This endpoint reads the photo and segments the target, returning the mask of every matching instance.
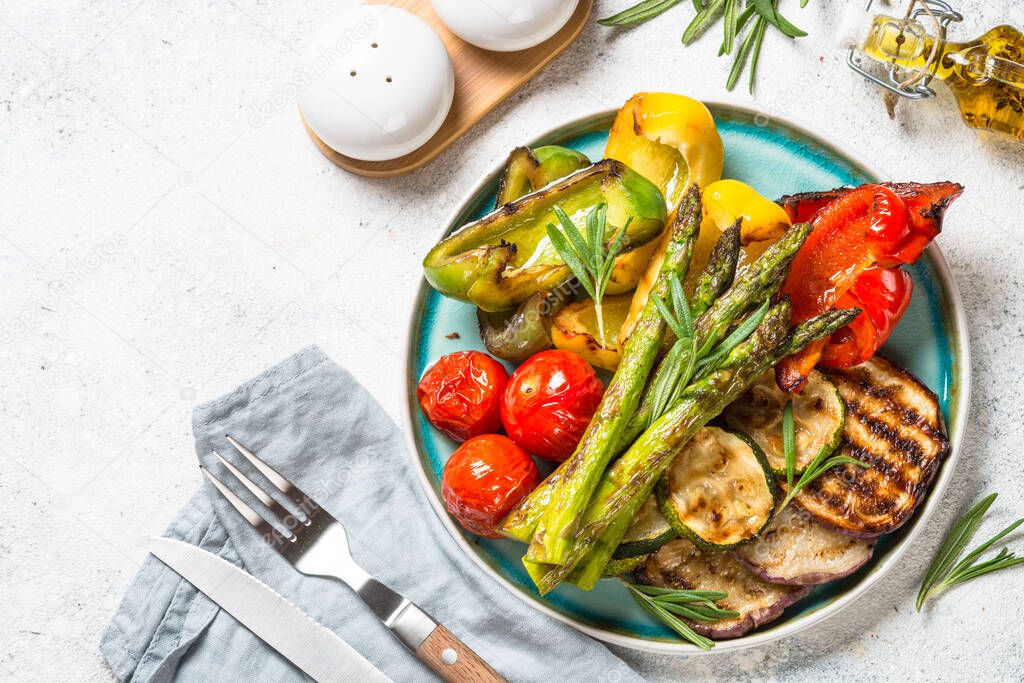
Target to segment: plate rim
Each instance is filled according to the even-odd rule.
[[[957,360],[954,376],[961,389],[954,404],[958,419],[949,435],[950,451],[936,478],[926,501],[915,513],[910,530],[865,579],[830,603],[774,630],[717,642],[712,650],[704,650],[685,642],[653,641],[592,626],[554,609],[508,580],[482,559],[462,534],[433,490],[433,484],[426,471],[414,436],[415,420],[408,361],[402,376],[402,394],[406,404],[402,413],[403,431],[412,464],[424,494],[446,530],[460,548],[486,575],[495,580],[525,604],[600,641],[639,651],[680,656],[721,654],[740,651],[770,643],[803,631],[835,615],[854,602],[891,571],[921,533],[938,506],[955,472],[969,415],[972,384],[970,342],[965,311],[957,283],[939,246],[933,241],[925,252],[935,268],[940,281],[948,292],[952,305],[952,321],[958,334],[952,357]],[[878,179],[890,177],[855,151],[830,140],[828,134],[813,125],[796,118],[771,114],[750,105],[727,98],[697,98],[707,106],[739,111],[752,117],[778,121],[836,154],[852,161]],[[479,194],[502,170],[506,161],[502,159],[461,197],[443,222],[442,237],[466,204]],[[529,147],[552,136],[559,130],[604,116],[612,116],[620,108],[596,108],[549,127],[524,144]],[[406,345],[409,359],[414,355],[420,298],[429,291],[429,285],[422,276],[415,285],[414,303],[408,316],[406,328]]]

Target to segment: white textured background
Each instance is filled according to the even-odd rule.
[[[638,30],[617,35],[592,23],[574,47],[426,169],[401,179],[367,180],[340,172],[319,155],[301,128],[290,90],[298,53],[320,20],[346,3],[170,0],[34,2],[7,0],[0,5],[0,501],[0,679],[105,680],[110,676],[95,650],[98,636],[145,553],[146,537],[160,533],[199,482],[188,421],[192,404],[219,395],[307,343],[317,343],[361,380],[396,418],[400,416],[408,295],[420,277],[419,263],[454,203],[513,146],[575,115],[619,104],[635,91],[655,88],[720,98],[729,62],[713,59],[718,33],[682,49],[678,37],[693,12],[686,3]],[[948,93],[936,102],[901,104],[895,121],[888,120],[877,91],[844,68],[829,42],[842,3],[816,0],[802,12],[795,0],[782,0],[783,9],[813,35],[794,44],[771,32],[765,42],[756,103],[770,114],[792,114],[861,153],[899,180],[957,180],[968,186],[939,239],[961,288],[970,322],[974,367],[972,413],[956,481],[928,530],[873,592],[818,629],[742,654],[683,660],[622,652],[637,671],[656,678],[1020,680],[1024,675],[1019,606],[1024,602],[1024,569],[987,577],[945,596],[923,615],[913,613],[913,592],[950,520],[984,492],[1000,491],[992,525],[1024,513],[1021,345],[1024,315],[1024,146],[984,144],[960,122]],[[957,35],[973,37],[1001,20],[1024,27],[1024,6],[1014,0],[960,0],[969,17]],[[630,0],[598,2],[599,17],[626,6]]]

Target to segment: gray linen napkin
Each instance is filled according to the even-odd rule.
[[[216,401],[195,408],[193,426],[198,458],[216,473],[227,475],[209,453],[217,449],[258,482],[260,476],[230,449],[223,436],[230,433],[261,456],[347,526],[354,556],[367,570],[427,610],[512,681],[588,680],[626,681],[639,677],[602,645],[525,605],[505,588],[478,570],[449,537],[415,483],[401,433],[357,381],[315,347],[309,347]],[[151,555],[147,558],[101,640],[100,650],[118,679],[131,681],[210,680],[278,681],[303,679],[307,677]],[[394,681],[432,680],[433,675],[421,665],[346,587],[330,580],[302,576],[267,546],[206,481],[164,534],[198,545],[245,568],[344,639]]]

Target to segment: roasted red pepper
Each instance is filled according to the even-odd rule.
[[[886,268],[875,267],[864,271],[856,280],[850,290],[838,299],[837,308],[859,308],[864,312],[852,322],[832,335],[821,356],[820,364],[833,367],[845,368],[860,364],[871,358],[893,331],[909,304],[913,289],[913,280],[907,272],[898,267]]]
[[[868,184],[855,188],[842,188],[824,193],[810,193],[781,198],[780,203],[794,223],[810,220],[815,227],[795,259],[781,293],[789,296],[793,306],[793,322],[799,322],[836,307],[858,307],[864,312],[851,325],[783,360],[775,369],[779,386],[788,391],[798,390],[812,368],[820,362],[837,367],[848,367],[867,360],[885,342],[909,303],[912,287],[909,276],[898,269],[900,265],[914,262],[939,232],[945,208],[963,191],[959,184],[947,183]]]

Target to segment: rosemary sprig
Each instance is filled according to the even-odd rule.
[[[752,95],[762,46],[768,25],[773,26],[788,38],[799,38],[807,35],[805,31],[796,26],[778,11],[779,0],[707,0],[693,0],[695,15],[683,32],[681,40],[684,45],[689,45],[699,38],[719,17],[723,18],[723,40],[719,50],[719,56],[734,55],[734,62],[727,79],[726,88],[732,90],[749,63],[749,89]],[[631,27],[652,19],[678,4],[681,0],[644,0],[637,4],[612,16],[599,20],[600,24],[611,27]],[[800,7],[805,8],[810,0],[800,0]],[[750,20],[755,16],[756,20],[751,25]]]
[[[630,583],[620,579],[640,606],[653,616],[667,625],[688,641],[707,651],[714,647],[714,641],[699,634],[690,627],[680,616],[694,621],[709,622],[738,616],[739,612],[719,608],[715,603],[726,598],[727,594],[721,591],[679,590]]]
[[[621,227],[609,245],[605,245],[607,205],[602,203],[590,210],[586,219],[586,239],[562,208],[556,205],[554,211],[562,228],[561,232],[553,223],[547,225],[547,235],[555,249],[594,301],[600,344],[604,347],[605,334],[602,307],[602,300],[614,268],[615,260],[623,245],[623,240],[632,217]]]
[[[916,610],[920,611],[925,601],[954,586],[982,575],[1024,563],[1024,557],[1018,557],[1004,546],[995,557],[979,563],[979,558],[993,545],[1024,523],[1024,518],[1018,519],[991,538],[971,551],[961,561],[957,561],[977,531],[987,511],[997,497],[997,493],[992,493],[973,506],[952,528],[937,553],[922,582],[916,601]]]
[[[670,329],[676,336],[676,340],[664,359],[665,367],[663,372],[658,373],[652,390],[653,403],[648,426],[656,420],[681,397],[683,391],[692,379],[696,366],[698,353],[691,309],[680,280],[676,277],[669,281],[670,305],[657,295],[652,295],[652,301]]]
[[[792,401],[788,401],[783,412],[783,443],[787,481],[787,494],[778,509],[783,510],[797,493],[830,469],[839,465],[849,464],[868,469],[868,464],[845,455],[826,457],[827,451],[823,450],[818,453],[805,469],[799,478],[794,484],[796,464],[796,454],[794,434],[795,430],[792,406]]]

